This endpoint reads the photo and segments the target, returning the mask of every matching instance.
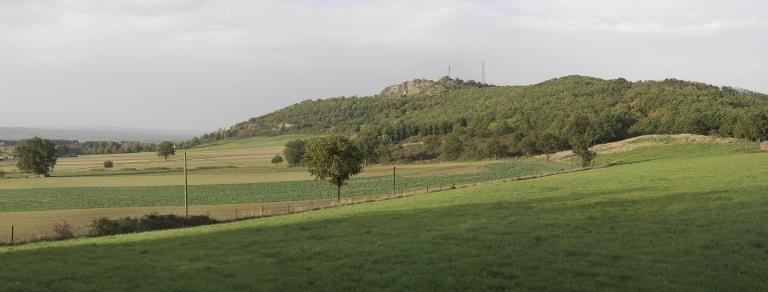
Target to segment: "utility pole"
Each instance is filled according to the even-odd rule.
[[[184,152],[184,196],[185,216],[188,217],[189,215],[188,194],[188,181],[187,160],[187,152]]]
[[[451,65],[448,65],[448,73],[447,75],[450,79],[451,75]]]
[[[483,61],[481,62],[482,72],[481,83],[484,84],[485,84],[485,62]]]

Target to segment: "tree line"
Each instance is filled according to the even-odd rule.
[[[157,144],[144,142],[132,141],[122,141],[118,142],[114,141],[88,141],[82,142],[75,140],[62,140],[52,139],[46,141],[49,141],[55,145],[57,150],[58,156],[63,157],[91,154],[108,154],[129,153],[148,152],[155,151]],[[0,141],[5,145],[12,148],[24,141],[24,140],[17,141],[11,140],[4,141]]]

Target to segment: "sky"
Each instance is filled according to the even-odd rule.
[[[450,64],[454,78],[481,80],[481,61],[486,63],[486,82],[499,85],[532,84],[560,76],[577,74],[612,79],[621,77],[631,80],[683,79],[768,92],[768,3],[763,1],[577,0],[461,1],[241,0],[90,0],[0,0],[0,114],[0,126],[177,129],[214,130],[308,99],[375,94],[388,85],[417,78],[437,79],[445,75]]]

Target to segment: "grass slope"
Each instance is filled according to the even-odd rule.
[[[254,137],[242,139],[224,140],[211,143],[186,150],[189,152],[196,152],[216,150],[231,150],[238,149],[261,148],[283,148],[288,141],[296,139],[306,139],[312,137],[312,135],[304,134],[289,134],[285,135],[264,137]]]
[[[611,168],[442,192],[395,200],[198,228],[0,248],[0,290],[132,290],[136,291],[201,290],[215,291],[232,290],[504,290],[515,289],[538,290],[761,290],[768,287],[768,203],[766,188],[768,153],[740,153],[736,147],[727,145],[693,145],[649,148],[622,155],[626,163]]]

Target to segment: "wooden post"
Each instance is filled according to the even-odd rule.
[[[188,217],[189,215],[188,194],[188,182],[187,161],[187,152],[184,152],[184,196],[185,216]]]
[[[12,225],[11,228],[11,234],[10,241],[11,245],[14,245],[14,238],[15,226]]]
[[[259,216],[262,216],[264,211],[264,206],[262,203],[260,210]]]
[[[429,186],[427,186],[426,189],[426,193],[429,193]]]
[[[239,209],[235,208],[235,215],[234,219],[237,220],[238,218],[238,210]]]
[[[396,166],[393,166],[393,197],[396,196]]]

